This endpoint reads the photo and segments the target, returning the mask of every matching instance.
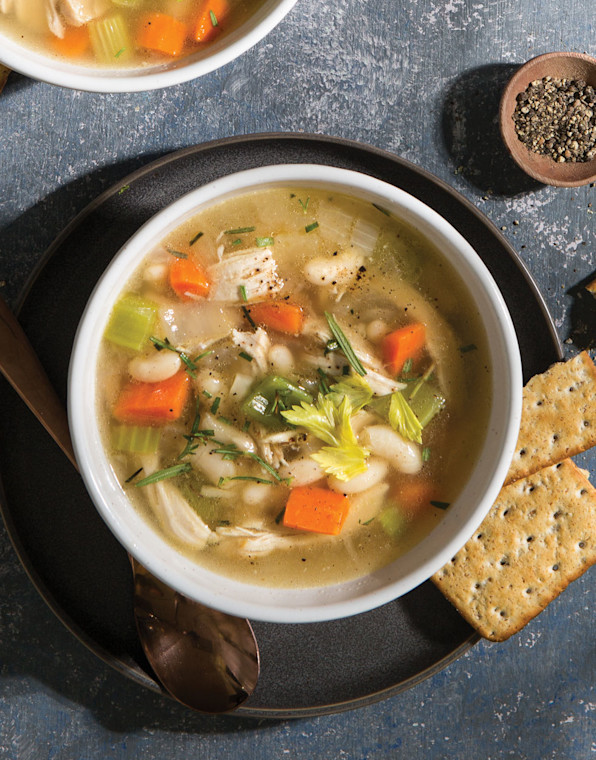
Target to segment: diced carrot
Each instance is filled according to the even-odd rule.
[[[301,306],[284,301],[272,301],[254,304],[247,308],[254,322],[284,333],[295,335],[301,332],[304,321],[304,314]]]
[[[209,282],[205,271],[201,265],[193,258],[189,256],[188,258],[176,257],[172,262],[170,266],[169,279],[171,287],[182,300],[192,300],[192,296],[206,296],[209,290]]]
[[[179,56],[183,50],[187,33],[187,28],[185,24],[174,17],[163,13],[153,12],[143,15],[137,34],[137,43],[140,47],[158,52],[173,57]]]
[[[283,521],[284,525],[291,528],[330,535],[338,535],[347,516],[350,504],[347,496],[324,488],[305,486],[293,488],[287,502]]]
[[[229,5],[228,0],[203,0],[199,7],[199,10],[191,37],[195,42],[207,42],[213,39],[220,31],[220,24],[225,18],[229,10]]]
[[[181,370],[173,376],[161,382],[151,383],[132,381],[123,388],[117,401],[113,412],[116,419],[120,421],[140,425],[160,425],[179,418],[182,414],[188,398],[190,389],[190,378],[186,372]]]
[[[408,517],[412,517],[427,509],[431,509],[431,500],[436,499],[437,497],[435,486],[427,479],[419,477],[405,476],[399,482],[395,489],[394,493],[395,499]]]
[[[86,51],[90,43],[90,39],[88,30],[86,26],[75,27],[73,26],[66,27],[64,37],[61,38],[52,36],[52,45],[56,52],[65,57],[74,58],[82,56]]]
[[[385,336],[382,343],[382,349],[385,363],[394,374],[398,374],[402,369],[405,362],[409,359],[416,359],[424,347],[426,339],[425,334],[425,325],[422,323],[415,323],[398,329]]]

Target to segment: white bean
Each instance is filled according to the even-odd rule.
[[[254,382],[254,376],[241,373],[237,373],[231,385],[229,393],[231,397],[233,397],[238,401],[243,399],[247,395],[250,388]]]
[[[316,482],[324,477],[324,472],[316,461],[307,456],[307,457],[296,459],[283,466],[280,470],[280,474],[282,478],[292,478],[291,487],[307,485]]]
[[[361,254],[351,251],[347,251],[334,257],[315,257],[306,262],[304,272],[306,279],[311,283],[318,286],[324,286],[332,284],[337,285],[345,285],[350,283],[356,276],[359,268],[363,262],[363,258]]]
[[[294,367],[294,358],[290,348],[282,344],[273,344],[268,352],[268,361],[274,370],[283,374],[290,373]]]
[[[277,489],[271,485],[256,483],[251,483],[243,489],[242,497],[244,502],[249,506],[263,506],[268,504],[277,497]]]
[[[235,477],[238,473],[238,468],[234,461],[230,460],[225,460],[220,454],[212,453],[216,446],[201,446],[195,450],[194,454],[190,459],[192,465],[198,469],[213,483],[217,485],[221,478]]]
[[[420,449],[416,443],[408,441],[387,425],[373,425],[365,429],[361,435],[362,442],[375,454],[387,460],[401,472],[408,474],[415,474],[422,468],[422,459]]]
[[[167,264],[163,263],[156,263],[146,267],[143,273],[143,278],[146,282],[159,287],[163,286],[167,283],[169,270]]]
[[[206,391],[214,396],[221,393],[224,385],[220,376],[212,370],[205,369],[199,373],[196,384],[202,391]]]
[[[374,343],[379,343],[388,333],[390,328],[383,319],[374,319],[366,325],[366,334],[369,340]]]
[[[333,476],[328,478],[328,484],[331,489],[337,492],[348,494],[356,494],[371,488],[383,480],[388,470],[388,463],[382,459],[375,457],[371,457],[367,462],[367,470],[357,475],[346,481],[342,481]]]
[[[149,355],[135,357],[129,362],[128,371],[132,378],[141,382],[150,382],[148,383],[160,382],[169,378],[178,372],[181,366],[181,361],[179,355],[175,352],[167,350],[155,351]]]

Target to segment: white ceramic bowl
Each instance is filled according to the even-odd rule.
[[[235,615],[274,622],[312,622],[350,616],[389,602],[419,585],[450,560],[478,527],[496,498],[507,471],[515,447],[521,412],[522,376],[518,345],[509,312],[491,275],[469,244],[446,220],[418,200],[399,189],[364,174],[320,165],[277,165],[250,170],[221,178],[184,196],[151,219],[122,248],[101,277],[89,301],[76,334],[69,376],[69,417],[76,455],[85,484],[100,514],[123,546],[157,577],[180,592],[207,605]],[[493,395],[488,432],[473,473],[458,499],[452,503],[438,526],[413,549],[383,569],[359,579],[315,589],[278,589],[246,584],[217,575],[193,563],[168,545],[130,504],[105,455],[94,409],[96,394],[95,371],[99,346],[112,304],[146,252],[169,232],[204,207],[250,190],[276,185],[332,188],[380,205],[420,230],[455,265],[473,293],[488,336],[493,370]]]
[[[228,63],[256,44],[272,30],[296,4],[297,0],[266,0],[262,6],[237,29],[206,47],[204,51],[193,54],[168,65],[150,66],[138,68],[103,68],[78,65],[37,52],[19,43],[17,39],[0,32],[0,62],[9,68],[38,80],[74,89],[97,92],[130,92],[164,88],[200,77]]]

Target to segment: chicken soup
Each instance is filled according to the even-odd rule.
[[[79,64],[111,68],[125,68],[167,64],[202,50],[223,35],[239,27],[265,0],[0,0],[0,30],[10,35],[29,47],[50,56]]]
[[[333,584],[373,572],[406,552],[437,526],[467,481],[485,438],[491,403],[489,352],[475,303],[457,273],[429,241],[381,207],[345,195],[301,188],[277,188],[243,194],[202,211],[149,249],[112,309],[102,342],[98,364],[98,412],[111,465],[134,505],[165,539],[194,561],[220,574],[267,586],[304,587]]]

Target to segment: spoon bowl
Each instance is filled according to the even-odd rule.
[[[165,690],[181,703],[198,711],[213,714],[231,711],[243,703],[255,690],[259,674],[259,656],[257,643],[249,621],[220,612],[190,600],[161,582],[129,555],[134,577],[134,611],[139,637],[148,660]],[[21,397],[78,471],[65,411],[34,350],[19,323],[4,301],[0,297],[0,371]]]
[[[198,711],[210,713],[223,713],[235,709],[247,699],[256,687],[259,666],[258,655],[252,628],[247,620],[225,614],[191,601],[162,583],[131,557],[135,581],[134,588],[134,610],[137,627],[147,657],[165,689],[180,702]]]

